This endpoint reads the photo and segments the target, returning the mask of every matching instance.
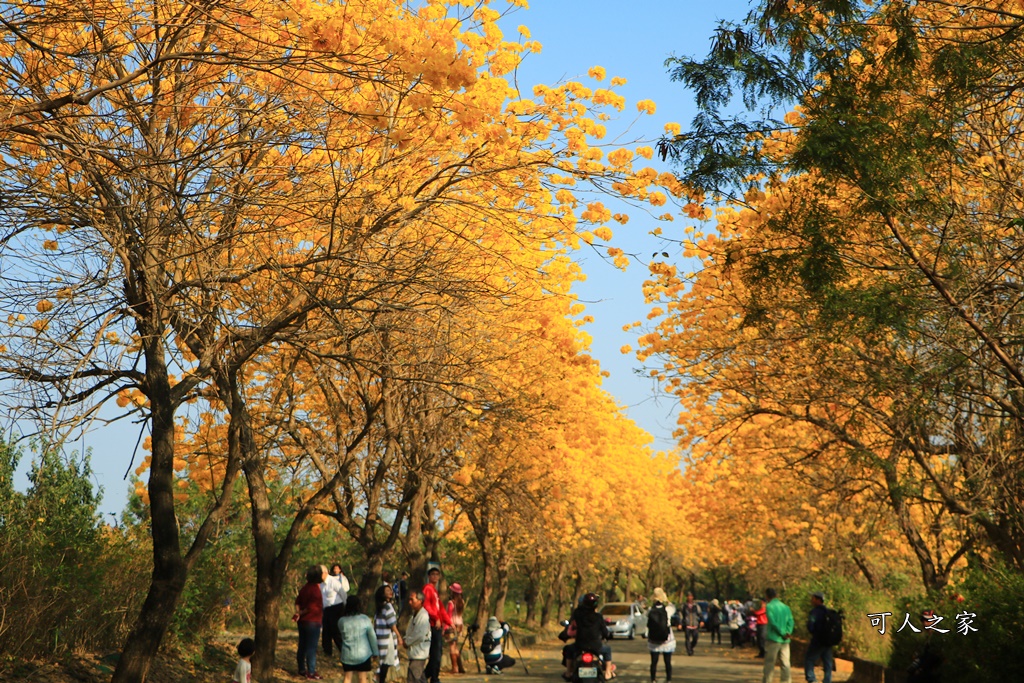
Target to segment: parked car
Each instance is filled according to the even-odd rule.
[[[622,636],[632,640],[638,633],[646,638],[647,618],[646,612],[636,603],[616,602],[608,602],[601,607],[600,612],[603,616],[613,638]]]

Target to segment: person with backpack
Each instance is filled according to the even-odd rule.
[[[502,652],[502,645],[505,638],[509,633],[510,629],[508,623],[502,622],[492,615],[488,620],[482,639],[480,647],[486,667],[486,674],[501,674],[502,670],[514,666],[516,660]]]
[[[811,597],[812,608],[808,614],[807,629],[810,634],[810,639],[805,658],[805,678],[808,683],[816,683],[815,667],[820,658],[824,670],[823,683],[831,683],[834,666],[833,647],[839,643],[842,633],[841,618],[835,610],[827,609],[824,604],[825,598],[823,592],[812,592]]]
[[[648,648],[651,655],[650,676],[651,683],[655,683],[659,654],[663,658],[665,671],[665,683],[670,683],[672,676],[671,657],[675,650],[676,643],[671,626],[669,608],[674,612],[674,606],[668,603],[668,598],[662,587],[656,587],[653,592],[653,604],[648,613],[647,624]]]
[[[721,644],[721,637],[720,628],[723,621],[723,614],[724,610],[721,608],[717,599],[713,599],[708,610],[708,620],[707,627],[709,631],[711,644],[716,641],[716,635],[718,644]]]
[[[600,598],[596,593],[588,592],[580,598],[578,606],[574,609],[565,632],[567,637],[575,639],[571,651],[563,651],[563,658],[568,654],[567,662],[568,666],[563,675],[564,680],[571,681],[575,673],[576,657],[585,651],[599,655],[603,662],[605,682],[615,678],[611,648],[604,642],[612,639],[603,615],[596,610]]]

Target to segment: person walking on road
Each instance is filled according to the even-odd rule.
[[[731,648],[741,647],[741,641],[740,636],[743,623],[743,617],[740,605],[733,602],[726,603],[725,611],[727,616],[728,626],[730,631],[731,643]]]
[[[670,683],[672,678],[672,670],[671,657],[675,650],[676,643],[671,626],[671,617],[667,608],[668,598],[663,588],[655,587],[652,598],[653,604],[648,613],[647,629],[648,633],[648,648],[651,656],[650,675],[651,683],[655,683],[659,655],[663,658],[665,671],[665,682]]]
[[[423,605],[430,618],[431,634],[430,650],[426,672],[428,683],[440,683],[440,674],[444,640],[444,632],[452,627],[451,619],[447,611],[441,604],[437,590],[441,575],[440,569],[436,566],[430,568],[427,575],[428,583],[423,589],[424,600]]]
[[[791,683],[790,660],[790,640],[794,625],[791,609],[779,599],[774,588],[767,588],[765,592],[767,621],[765,654],[765,659],[763,671],[763,683],[771,683],[777,659],[781,661],[781,683]]]
[[[831,683],[834,664],[833,648],[826,643],[827,630],[825,601],[824,594],[820,592],[813,592],[811,596],[812,608],[808,614],[807,629],[811,637],[805,657],[805,678],[808,683],[815,683],[816,679],[814,668],[820,658],[824,671],[823,679],[824,683]]]
[[[702,620],[701,609],[695,602],[694,594],[691,592],[687,594],[687,600],[682,609],[682,622],[685,629],[685,641],[687,653],[690,657],[693,655],[699,636],[699,630],[705,625]]]
[[[717,642],[721,645],[721,637],[720,628],[723,621],[723,611],[717,599],[712,599],[708,613],[708,626],[710,642],[714,643],[717,635]]]
[[[426,676],[425,671],[430,652],[431,634],[429,615],[423,607],[424,601],[424,594],[419,591],[411,591],[408,595],[408,604],[411,616],[404,639],[404,644],[407,649],[409,662],[408,666],[407,683],[426,683]]]

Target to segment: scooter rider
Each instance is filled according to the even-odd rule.
[[[611,657],[611,649],[603,642],[610,639],[610,633],[602,615],[596,611],[599,598],[596,593],[587,593],[582,598],[578,607],[573,611],[569,628],[570,636],[575,638],[574,649],[574,656],[569,659],[569,668],[567,672],[570,677],[575,673],[575,655],[583,652],[600,653],[603,659],[604,675],[605,680],[613,679]]]

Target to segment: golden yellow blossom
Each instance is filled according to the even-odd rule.
[[[646,99],[637,102],[637,108],[638,112],[642,113],[646,113],[650,115],[655,114],[656,108],[656,104],[652,100]]]

